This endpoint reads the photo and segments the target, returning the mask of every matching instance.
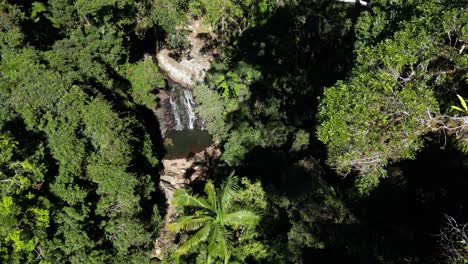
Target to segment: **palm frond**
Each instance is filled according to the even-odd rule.
[[[227,235],[224,232],[220,235],[222,236],[222,240],[221,237],[219,242],[220,252],[221,250],[223,257],[224,255],[224,264],[228,264],[229,262],[230,257],[230,253],[228,241]],[[225,231],[224,227],[223,230],[224,231]]]
[[[254,212],[246,210],[241,210],[226,215],[224,218],[225,225],[226,224],[230,226],[254,226],[258,224],[260,220],[260,216]]]
[[[228,212],[230,208],[232,202],[232,198],[234,194],[238,187],[237,184],[236,180],[232,172],[231,175],[230,175],[225,183],[221,193],[220,200],[220,205],[222,209],[224,212]]]
[[[215,210],[216,212],[217,208],[216,191],[214,184],[210,180],[205,184],[204,191],[206,193],[208,202],[212,205],[212,208],[214,208],[214,212]]]
[[[180,217],[177,221],[168,224],[168,230],[172,232],[178,232],[182,230],[185,231],[192,231],[197,230],[204,225],[209,222],[214,220],[214,218],[210,216],[206,215],[194,215],[190,216],[186,216]]]
[[[230,253],[229,248],[228,239],[225,228],[221,224],[217,223],[213,225],[212,231],[209,236],[208,241],[208,250],[207,263],[209,264],[213,258],[219,257],[223,259],[228,261]]]
[[[174,195],[171,202],[176,208],[185,207],[195,207],[202,208],[206,209],[210,211],[214,211],[212,207],[209,202],[205,199],[197,196],[198,195],[192,195],[188,190],[184,189],[178,189],[174,194]]]
[[[210,264],[214,255],[215,258],[218,254],[217,255],[218,244],[217,240],[220,227],[221,226],[217,223],[214,223],[210,234],[208,238],[207,257],[207,263]]]
[[[210,233],[212,226],[211,224],[207,224],[188,239],[186,242],[179,246],[175,252],[176,257],[179,256],[183,255],[189,252],[190,249],[196,246],[207,239],[207,238]]]

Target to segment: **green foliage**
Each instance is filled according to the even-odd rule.
[[[76,11],[79,16],[85,18],[83,22],[95,24],[100,24],[115,23],[119,27],[123,27],[134,23],[134,20],[127,16],[118,16],[121,14],[126,14],[123,12],[118,12],[126,9],[135,12],[137,7],[137,1],[119,0],[106,1],[100,0],[90,1],[78,0],[75,4]],[[113,10],[110,12],[105,10]]]
[[[188,31],[186,30],[177,30],[173,33],[169,34],[168,35],[165,40],[166,42],[167,47],[176,55],[176,58],[179,58],[183,56],[189,56],[189,52],[191,47],[191,44],[187,37],[188,37]]]
[[[205,82],[194,88],[197,111],[214,140],[222,146],[222,162],[209,160],[207,173],[216,173],[233,167],[257,180],[229,178],[221,189],[216,189],[212,181],[206,182],[203,197],[186,189],[178,190],[172,200],[181,216],[168,227],[179,234],[180,245],[175,252],[176,260],[189,263],[305,263],[312,257],[323,256],[343,259],[363,263],[428,263],[404,252],[393,259],[391,243],[406,244],[393,238],[410,237],[421,230],[391,214],[392,206],[378,198],[395,192],[390,182],[367,198],[357,198],[353,190],[345,194],[347,181],[334,182],[336,175],[321,166],[323,150],[310,132],[319,122],[316,136],[327,146],[328,164],[341,174],[358,173],[356,185],[361,193],[370,192],[385,175],[408,175],[413,162],[400,166],[391,164],[401,160],[414,158],[430,135],[437,133],[452,137],[462,151],[468,151],[466,91],[467,47],[466,4],[459,0],[374,0],[368,8],[331,1],[217,0],[78,0],[12,1],[0,0],[0,263],[147,264],[162,221],[158,207],[157,181],[160,165],[151,112],[156,106],[155,88],[165,87],[163,77],[150,57],[139,58],[149,40],[182,54],[189,45],[186,37],[188,20],[195,18],[211,26],[221,44],[219,56],[208,71]],[[439,193],[432,190],[431,203],[437,204],[437,195],[448,201],[459,194],[443,184]],[[450,161],[448,173],[465,167],[465,157],[460,155]],[[448,243],[463,253],[464,244],[458,232]],[[399,196],[421,196],[420,189],[408,189]],[[391,179],[411,186],[402,177]],[[386,231],[378,232],[380,221]],[[370,261],[361,255],[375,255]],[[427,179],[424,184],[435,185]]]
[[[347,9],[330,2],[282,1],[275,4],[282,5],[271,19],[243,33],[242,37],[233,42],[222,59],[215,61],[206,77],[206,84],[196,87],[194,91],[198,114],[205,122],[206,127],[215,140],[219,142],[224,148],[222,159],[232,166],[244,164],[246,157],[256,159],[250,155],[254,149],[287,148],[302,148],[306,146],[305,136],[299,136],[298,141],[294,142],[297,131],[310,131],[315,114],[314,102],[321,91],[322,85],[339,76],[346,68],[345,64],[353,58],[347,48],[351,49],[351,30],[344,27],[340,22],[350,16]],[[267,10],[274,10],[275,1],[267,1]],[[264,7],[265,1],[251,2],[247,1],[244,5],[257,4]],[[349,57],[342,56],[349,53]],[[336,67],[330,65],[341,65]]]
[[[143,154],[147,159],[151,166],[156,167],[159,163],[159,161],[155,153],[153,153],[153,145],[150,138],[148,134],[145,134],[143,145]]]
[[[2,15],[0,19],[0,26],[2,30],[0,35],[3,36],[11,34],[17,34],[21,35],[19,26],[19,22],[24,20],[26,17],[24,13],[18,6],[9,4],[5,1],[0,1],[0,11]],[[2,43],[5,44],[9,44],[12,46],[16,46],[16,43]]]
[[[431,91],[424,87],[419,89],[409,84],[399,91],[397,82],[387,73],[381,71],[376,74],[368,74],[362,73],[349,84],[339,83],[334,87],[326,90],[324,94],[324,100],[321,105],[322,123],[318,131],[318,138],[328,146],[330,165],[335,167],[338,172],[347,174],[356,169],[365,177],[376,179],[385,175],[382,167],[391,161],[413,157],[415,152],[421,147],[419,136],[424,131],[419,122],[429,112],[437,111],[437,107]],[[330,116],[323,115],[328,112],[333,114]],[[367,179],[365,183],[371,183]],[[372,186],[361,186],[367,188]],[[378,183],[373,179],[374,184]]]
[[[455,106],[451,106],[451,108],[458,111],[463,113],[468,114],[468,107],[466,102],[464,98],[463,98],[459,95],[457,95],[458,98],[460,102],[460,104],[462,107]]]
[[[33,2],[32,5],[31,18],[35,19],[38,15],[40,13],[47,11],[47,9],[43,3],[39,2]]]
[[[232,237],[232,232],[243,226],[255,227],[261,218],[255,213],[249,210],[234,210],[233,204],[237,188],[234,177],[230,176],[220,191],[216,191],[214,185],[210,180],[206,184],[204,190],[206,198],[191,194],[188,190],[182,189],[177,189],[171,202],[180,210],[186,207],[195,209],[188,215],[181,217],[174,222],[169,224],[169,229],[174,232],[187,231],[197,231],[176,249],[174,258],[178,259],[183,255],[191,252],[201,244],[207,250],[206,263],[210,263],[218,258],[222,259],[224,263],[228,263],[232,253],[230,237]]]
[[[232,256],[232,263],[245,263],[247,259],[253,259],[258,262],[265,261],[268,257],[272,255],[272,249],[257,228],[247,226],[243,226],[239,231],[240,234],[235,248],[233,248]],[[257,213],[257,214],[265,217],[268,212],[268,197],[260,181],[253,182],[244,177],[240,179],[240,187],[233,195],[233,199],[235,202],[235,208],[238,210],[243,210],[247,209]]]
[[[198,17],[202,17],[204,22],[210,25],[219,33],[222,40],[225,41],[240,36],[247,29],[254,26],[258,23],[264,22],[273,10],[273,5],[272,1],[262,0],[263,1],[241,0],[228,0],[224,1],[208,0],[192,0],[189,4],[189,9],[194,16]]]
[[[39,21],[40,17],[39,18],[39,14],[44,14],[44,18],[45,16],[51,23],[54,28],[60,28],[60,25],[56,19],[47,12],[48,11],[46,6],[43,3],[39,2],[35,1],[37,2],[33,2],[32,5],[31,18],[35,20],[35,22]]]
[[[234,69],[228,69],[224,64],[215,65],[216,72],[209,76],[208,82],[213,84],[213,88],[219,92],[223,97],[228,98],[243,98],[248,96],[248,85],[257,80],[261,77],[260,72],[251,66],[241,61]]]
[[[185,1],[175,1],[171,0],[155,1],[138,0],[138,1],[119,0],[105,1],[100,0],[86,1],[76,1],[48,0],[49,8],[53,18],[67,31],[75,27],[79,24],[87,27],[91,26],[98,27],[107,27],[111,26],[126,31],[139,37],[144,37],[146,33],[157,26],[171,33],[175,32],[177,26],[185,25],[186,19],[183,10]]]
[[[235,165],[241,163],[246,153],[256,146],[260,145],[279,144],[284,143],[285,138],[278,139],[279,142],[272,142],[271,133],[279,137],[282,131],[277,127],[272,130],[264,129],[259,129],[263,124],[249,121],[256,118],[255,113],[250,112],[247,103],[251,97],[251,93],[247,87],[262,77],[260,72],[253,67],[243,62],[241,62],[229,70],[226,64],[215,64],[207,77],[208,86],[204,85],[197,86],[194,91],[195,98],[198,105],[197,112],[204,121],[207,129],[213,137],[215,141],[224,141],[224,149],[223,158],[229,165]],[[273,112],[278,109],[272,109]]]
[[[253,182],[243,176],[240,180],[241,187],[233,195],[233,199],[235,202],[237,207],[242,208],[247,208],[254,211],[258,211],[263,213],[267,208],[268,205],[267,200],[267,195],[265,191],[262,186],[261,182],[257,180],[257,181]]]
[[[439,103],[436,98],[439,87],[445,89],[452,83],[439,81],[443,69],[437,61],[442,60],[449,54],[455,58],[461,56],[455,46],[446,44],[444,27],[448,12],[452,15],[464,13],[462,8],[455,8],[443,11],[440,6],[436,5],[431,1],[415,1],[410,4],[424,15],[418,14],[398,24],[397,31],[391,36],[379,42],[372,40],[381,36],[386,24],[391,23],[378,5],[369,13],[364,13],[356,27],[358,36],[357,49],[357,65],[350,77],[345,81],[339,81],[333,87],[326,89],[321,103],[319,116],[321,124],[318,130],[318,137],[328,147],[328,163],[340,173],[347,174],[356,170],[361,176],[357,184],[360,192],[367,192],[377,185],[380,178],[386,175],[384,165],[400,160],[413,158],[422,145],[420,137],[432,130],[423,124],[431,114],[439,112]],[[432,87],[433,80],[438,80],[438,87]],[[457,28],[462,21],[457,21],[453,27]],[[367,30],[372,24],[373,30]],[[460,39],[466,38],[460,34]]]
[[[157,25],[161,26],[164,30],[170,34],[175,34],[180,26],[184,26],[187,22],[187,17],[184,11],[186,4],[187,0],[159,0],[152,5],[152,9],[151,18]]]
[[[34,4],[36,18],[49,13],[60,23],[60,39],[50,39],[36,44],[40,49],[33,48],[26,43],[44,33],[39,22],[35,32],[21,32],[20,21],[27,27],[35,23],[25,18],[16,6],[2,3],[0,11],[8,15],[2,17],[7,23],[1,25],[0,98],[2,98],[1,109],[9,112],[1,114],[1,127],[10,131],[15,140],[2,134],[0,141],[1,155],[0,192],[5,199],[5,214],[1,216],[0,263],[141,263],[149,259],[152,238],[158,231],[160,218],[158,209],[154,205],[142,207],[154,194],[154,183],[149,176],[154,171],[136,166],[135,156],[148,156],[153,167],[157,165],[158,159],[151,153],[153,145],[144,126],[133,128],[136,113],[132,99],[139,104],[155,104],[151,92],[154,86],[163,86],[162,78],[151,60],[142,60],[134,64],[128,64],[129,47],[125,33],[133,34],[137,24],[132,18],[134,2],[78,2],[50,0],[47,4]],[[133,86],[118,76],[118,69],[125,69],[125,76]],[[145,153],[138,153],[132,144],[144,146]],[[128,12],[121,11],[129,7]]]
[[[303,130],[300,130],[296,133],[295,138],[292,146],[292,150],[294,151],[298,151],[303,150],[309,145],[309,140],[310,134],[307,132]]]
[[[165,84],[164,78],[159,72],[157,67],[154,63],[150,57],[146,57],[146,58],[133,64],[127,64],[124,70],[124,74],[131,83],[132,88],[130,94],[136,103],[141,104],[145,106],[150,109],[156,109],[156,97],[154,91],[155,88],[163,88]]]
[[[226,105],[222,99],[217,93],[205,85],[200,85],[195,88],[193,92],[198,106],[196,109],[197,114],[204,120],[206,128],[210,133],[215,141],[219,141],[225,138],[228,133],[229,129],[229,124],[227,124],[225,119],[227,114]]]
[[[26,151],[18,147],[18,143],[14,139],[7,135],[2,133],[0,137],[0,192],[1,196],[0,203],[0,260],[3,263],[24,263],[33,261],[36,257],[37,248],[42,244],[46,236],[46,229],[50,223],[50,203],[46,198],[35,195],[35,189],[42,185],[44,173],[44,168],[42,164],[38,162],[42,155],[42,149],[38,148],[34,154],[23,160],[18,160],[15,158],[25,155]]]

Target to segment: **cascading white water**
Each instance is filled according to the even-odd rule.
[[[172,111],[174,117],[175,125],[174,129],[177,130],[182,130],[184,127],[182,123],[181,118],[179,112],[179,108],[177,104],[175,99],[173,99],[174,91],[174,89],[172,89],[169,100],[171,105]]]
[[[190,129],[194,129],[194,125],[196,118],[196,116],[194,110],[195,103],[194,103],[192,94],[191,90],[185,89],[183,91],[184,96],[184,100],[185,108],[187,112],[188,120],[188,128]]]
[[[190,90],[175,84],[171,84],[172,88],[170,94],[169,100],[171,107],[174,120],[174,129],[176,130],[191,129],[189,130],[195,129],[200,127],[200,121],[198,121],[195,111],[195,103],[193,99],[192,91]]]
[[[166,113],[169,114],[163,117],[167,125],[168,131],[165,137],[170,144],[164,145],[167,151],[166,158],[172,159],[185,157],[192,153],[197,153],[205,149],[213,143],[210,135],[207,131],[203,129],[204,125],[201,118],[197,117],[195,112],[196,108],[195,102],[191,90],[174,83],[169,82],[170,93],[166,100],[163,101],[163,105]]]

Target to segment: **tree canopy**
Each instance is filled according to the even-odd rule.
[[[313,0],[61,0],[18,1],[0,0],[0,264],[161,263],[367,263],[390,264],[408,263],[467,264],[468,181],[468,17],[466,0],[353,1]],[[177,68],[192,64],[194,46],[210,65],[193,87],[179,87],[178,98],[171,92],[175,85],[157,54],[164,50]],[[178,102],[189,108],[195,131],[175,131],[178,137],[170,138]],[[167,229],[174,238],[161,256],[171,256],[157,260],[156,244],[164,239]],[[200,134],[212,139],[212,146],[199,153],[192,153]],[[181,138],[189,152],[171,158],[164,144],[177,148]],[[201,30],[193,35],[193,24]]]
[[[466,83],[467,60],[462,47],[467,40],[466,23],[468,19],[464,8],[452,3],[437,4],[432,1],[412,1],[396,8],[416,8],[414,15],[398,21],[395,31],[389,36],[383,32],[394,22],[384,16],[383,9],[395,7],[393,3],[376,4],[358,20],[356,27],[356,67],[347,79],[325,90],[319,113],[321,124],[318,130],[318,138],[328,146],[329,163],[341,173],[356,171],[363,176],[358,180],[359,187],[364,191],[376,185],[381,177],[385,177],[385,164],[403,159],[412,159],[423,146],[422,136],[432,132],[442,132],[454,137],[463,149],[468,142],[466,129],[457,127],[466,120],[456,118],[456,114],[447,106],[456,99],[456,94],[462,92],[462,88]]]
[[[188,215],[181,217],[169,225],[169,229],[174,232],[185,231],[198,231],[177,248],[174,254],[177,260],[181,255],[186,254],[201,243],[206,242],[206,263],[212,263],[216,258],[221,258],[224,263],[228,263],[231,256],[233,239],[239,240],[239,238],[235,238],[234,231],[242,226],[254,226],[258,224],[260,216],[254,212],[249,210],[234,210],[233,199],[237,189],[235,179],[230,175],[221,190],[217,191],[213,183],[209,180],[205,185],[204,191],[206,198],[196,196],[191,194],[188,190],[180,189],[175,192],[172,202],[177,208],[182,209],[186,207],[196,208],[194,212]]]

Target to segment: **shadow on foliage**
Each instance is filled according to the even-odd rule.
[[[318,100],[325,87],[333,85],[336,81],[345,78],[351,69],[354,57],[353,48],[355,39],[352,26],[361,10],[359,6],[347,5],[338,5],[329,1],[314,2],[304,1],[296,6],[279,8],[266,24],[247,30],[238,43],[232,59],[233,64],[242,61],[254,66],[261,72],[262,78],[250,86],[251,96],[245,104],[246,111],[238,111],[231,114],[230,119],[243,121],[247,120],[254,127],[260,124],[267,129],[271,128],[286,131],[287,137],[284,145],[277,147],[269,147],[255,148],[247,154],[243,165],[246,175],[255,175],[286,189],[294,190],[301,186],[301,181],[307,179],[300,173],[290,173],[294,168],[294,163],[310,155],[325,161],[325,151],[323,145],[316,140],[315,135]],[[290,150],[295,132],[301,129],[310,132],[308,149],[297,152]],[[279,104],[279,109],[270,112],[272,106]],[[273,134],[271,141],[275,141],[279,135]]]
[[[329,263],[347,262],[354,263],[438,263],[439,253],[436,235],[444,223],[443,212],[463,221],[468,221],[465,207],[467,203],[468,171],[467,158],[450,148],[442,152],[437,145],[428,147],[413,161],[407,161],[389,167],[389,175],[369,197],[359,198],[352,189],[352,176],[342,180],[324,164],[326,151],[313,135],[317,124],[316,118],[318,101],[325,87],[333,85],[337,80],[344,79],[349,72],[354,58],[353,47],[355,39],[352,28],[361,7],[338,8],[328,1],[308,5],[305,0],[298,8],[280,8],[267,24],[247,30],[238,42],[231,62],[235,64],[242,61],[259,68],[263,78],[250,86],[251,96],[244,107],[248,110],[235,112],[230,117],[233,123],[246,121],[252,126],[269,124],[285,126],[287,131],[307,130],[311,133],[308,150],[299,153],[290,150],[292,136],[290,133],[286,145],[278,147],[257,147],[249,152],[237,174],[261,180],[270,197],[279,195],[293,202],[310,192],[317,193],[318,197],[311,197],[310,204],[323,200],[318,194],[325,193],[331,186],[336,189],[335,200],[344,202],[346,211],[351,216],[335,223],[333,218],[310,222],[305,228],[314,230],[312,235],[324,243],[324,247],[302,247],[302,263],[320,262]],[[291,215],[301,210],[307,210],[308,204],[304,208],[280,207],[275,200],[269,207],[277,209],[276,218],[264,219],[261,225],[268,240],[284,246],[290,239],[288,232],[293,220]],[[299,162],[310,156],[315,157],[320,173],[314,173]],[[267,106],[280,102],[279,112],[254,112],[255,105]],[[326,185],[316,184],[314,176],[328,180]],[[383,31],[381,38],[387,37],[390,31]],[[402,10],[400,15],[404,16],[410,10]]]
[[[110,67],[106,67],[120,91],[118,92],[103,87],[97,83],[92,86],[99,89],[94,92],[94,96],[103,96],[108,102],[112,102],[112,107],[121,117],[128,120],[132,132],[129,142],[132,147],[132,161],[129,171],[135,174],[141,176],[138,180],[136,191],[141,197],[140,205],[143,209],[140,216],[144,222],[149,224],[145,227],[149,230],[157,228],[158,223],[154,222],[157,213],[163,216],[163,213],[153,211],[153,206],[157,205],[158,210],[164,211],[166,202],[164,194],[159,189],[159,182],[160,172],[162,168],[162,159],[165,154],[165,150],[161,133],[159,123],[153,111],[144,106],[134,103],[129,106],[128,101],[132,102],[131,96],[125,94],[131,85],[128,80],[124,79]],[[158,160],[156,165],[145,154],[145,141],[148,145],[146,151]]]
[[[130,34],[129,41],[129,48],[130,52],[129,57],[129,62],[132,63],[136,62],[145,56],[145,54],[156,54],[158,47],[158,40],[165,38],[165,34],[161,29],[157,28],[155,29],[147,30],[141,34],[143,36],[138,36],[134,33]]]
[[[260,226],[269,241],[291,246],[293,251],[298,249],[296,245],[301,242],[304,235],[317,240],[317,246],[299,246],[302,263],[318,262],[323,263],[336,263],[340,262],[357,263],[444,263],[437,236],[446,224],[445,214],[452,216],[460,223],[468,223],[468,215],[466,208],[468,201],[466,194],[468,187],[468,157],[449,146],[445,150],[441,149],[439,143],[431,143],[415,160],[398,163],[388,168],[389,175],[368,197],[359,198],[352,190],[352,180],[346,179],[340,182],[326,182],[319,180],[328,177],[325,173],[318,173],[322,168],[311,169],[299,162],[289,164],[287,154],[268,150],[256,150],[255,166],[249,166],[255,173],[246,174],[260,176],[270,197],[285,197],[292,203],[285,204],[274,199],[270,206],[268,217],[264,218]],[[291,232],[292,225],[296,225],[302,233]],[[335,201],[337,205],[343,203],[343,207],[334,206]],[[331,186],[337,192],[330,192]]]
[[[160,172],[162,168],[162,158],[165,152],[162,137],[159,126],[159,122],[153,112],[145,106],[138,105],[135,108],[136,117],[140,125],[134,129],[134,135],[138,137],[139,140],[134,142],[134,161],[135,167],[133,168],[141,174],[149,174],[151,181],[154,185],[156,191],[151,192],[149,199],[142,199],[141,205],[143,209],[142,215],[145,220],[150,220],[153,216],[153,210],[152,206],[156,204],[158,205],[159,210],[164,209],[165,211],[166,199],[163,193],[159,190]],[[151,152],[156,154],[159,161],[156,167],[143,155],[143,145],[145,138],[145,132],[149,135],[152,145]],[[142,186],[141,192],[144,192],[144,186]],[[165,212],[159,212],[161,216]]]
[[[445,214],[452,216],[462,223],[468,222],[468,213],[465,208],[468,203],[466,192],[468,188],[468,160],[466,156],[449,146],[444,150],[440,148],[440,144],[432,142],[429,146],[418,155],[415,160],[398,163],[388,168],[389,175],[370,196],[359,200],[352,200],[348,198],[348,205],[359,222],[349,225],[337,226],[337,235],[333,244],[348,248],[357,259],[356,263],[440,263],[445,261],[441,256],[440,248],[437,236],[446,223]]]
[[[301,222],[301,217],[296,216],[299,210],[294,204],[300,201],[307,205],[307,201],[319,203],[323,203],[322,188],[327,188],[321,182],[324,173],[337,177],[326,168],[321,160],[325,160],[325,150],[313,135],[316,128],[316,116],[318,104],[318,97],[322,94],[324,87],[333,85],[336,81],[344,78],[349,73],[354,57],[353,53],[354,39],[353,26],[361,7],[349,5],[338,6],[330,1],[313,2],[303,1],[296,6],[279,8],[266,24],[247,30],[238,41],[231,60],[233,66],[242,61],[253,66],[261,72],[262,78],[249,86],[250,97],[243,107],[248,110],[234,112],[228,117],[233,124],[246,122],[259,129],[278,129],[286,132],[285,144],[273,146],[257,147],[248,152],[241,167],[236,173],[261,180],[270,197],[289,200],[292,204],[288,206],[279,204],[276,200],[270,204],[271,215],[264,217],[261,226],[267,241],[274,241],[273,250],[285,252],[285,246],[294,251],[301,250],[301,246],[291,249],[289,243],[292,234],[288,234],[295,220]],[[302,263],[319,260],[331,262],[350,257],[339,245],[321,250],[302,249]],[[308,146],[305,150],[297,151],[291,150],[295,132],[302,129],[310,133]],[[328,223],[326,219],[315,222],[304,223],[313,226]],[[331,229],[324,226],[316,226],[313,233],[323,227],[325,233]],[[270,140],[264,138],[265,141],[275,142],[274,138]],[[272,137],[281,137],[273,133]]]
[[[260,115],[261,121],[267,122],[271,119],[280,118],[290,126],[314,129],[316,112],[318,103],[317,97],[321,95],[324,87],[332,85],[338,80],[344,78],[350,69],[353,58],[354,35],[352,26],[348,26],[348,19],[352,23],[359,13],[359,8],[344,6],[339,7],[330,2],[316,3],[305,1],[296,7],[284,8],[279,8],[267,24],[247,30],[239,41],[232,61],[242,61],[259,68],[263,78],[250,87],[251,95],[249,102],[251,108],[256,103],[269,106],[275,98],[280,100],[282,116]]]
[[[39,50],[45,51],[49,49],[56,41],[64,36],[62,32],[60,27],[58,28],[54,27],[52,22],[47,18],[48,10],[43,11],[38,13],[36,18],[33,19],[31,16],[33,7],[32,6],[33,1],[19,0],[21,1],[11,1],[18,5],[22,11],[25,15],[25,19],[21,21],[20,25],[21,27],[21,31],[24,35],[25,41],[29,45],[33,46]]]
[[[262,179],[266,183],[275,185],[279,192],[298,194],[310,177],[297,165],[298,161],[311,156],[321,161],[326,159],[324,147],[315,137],[318,97],[322,94],[324,87],[333,85],[337,80],[344,79],[351,69],[354,58],[353,50],[355,38],[352,26],[361,10],[360,6],[346,5],[338,5],[330,1],[303,1],[295,6],[280,7],[266,24],[247,30],[238,41],[232,60],[233,64],[242,61],[254,66],[262,73],[262,78],[250,86],[251,95],[244,107],[248,108],[249,118],[238,111],[232,114],[232,119],[249,119],[249,123],[254,127],[260,123],[268,127],[284,126],[288,134],[287,144],[277,147],[258,147],[247,153],[241,173]],[[308,148],[302,151],[292,151],[291,146],[295,132],[301,129],[310,132]],[[263,109],[280,102],[279,112],[270,112]],[[253,114],[257,104],[265,107]],[[326,168],[322,162],[321,167]]]

